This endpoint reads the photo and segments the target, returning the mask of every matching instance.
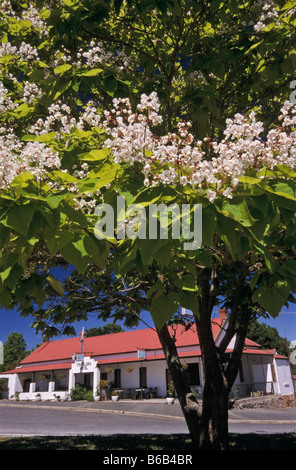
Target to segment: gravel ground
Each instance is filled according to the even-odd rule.
[[[296,399],[294,395],[287,395],[285,396],[269,396],[255,397],[247,399],[243,399],[239,400],[234,404],[234,408],[241,409],[246,409],[244,408],[253,409],[278,409],[292,407],[296,407]]]

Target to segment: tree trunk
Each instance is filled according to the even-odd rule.
[[[228,385],[225,377],[221,358],[220,358],[213,338],[211,321],[210,317],[203,320],[196,320],[197,329],[201,350],[204,375],[203,402],[199,444],[201,449],[215,449],[224,450],[228,449],[228,413],[229,391]]]
[[[168,366],[170,372],[173,380],[179,402],[187,424],[190,436],[194,445],[199,446],[200,425],[201,409],[190,388],[187,378],[186,373],[182,368],[178,355],[174,339],[171,336],[166,325],[157,330],[158,336],[162,346]]]

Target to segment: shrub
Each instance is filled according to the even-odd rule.
[[[86,388],[79,384],[78,384],[71,390],[70,395],[72,400],[74,401],[81,400],[85,400],[88,391]]]
[[[93,392],[90,390],[88,390],[85,395],[85,398],[86,400],[92,402],[90,401],[94,401]]]

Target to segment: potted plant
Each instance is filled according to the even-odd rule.
[[[11,396],[11,399],[15,401],[18,401],[19,399],[20,392],[15,392],[15,394]]]
[[[185,362],[181,362],[181,365],[183,370],[187,370],[188,368],[188,364]]]
[[[109,367],[108,366],[105,370],[107,374],[109,374],[113,372],[113,369]]]
[[[106,389],[108,386],[108,381],[106,380],[100,380],[99,387],[99,389]]]
[[[94,397],[95,402],[96,401],[100,401],[101,397],[100,383],[99,385],[99,383],[97,384],[96,393]]]
[[[134,368],[130,366],[127,366],[126,369],[127,372],[130,373],[134,370]]]
[[[104,401],[106,398],[106,390],[108,386],[108,380],[100,380],[100,381],[97,388],[97,393]]]
[[[112,395],[111,396],[113,402],[114,400],[114,402],[119,400],[119,395],[117,391],[112,391]]]
[[[168,385],[167,395],[166,400],[168,404],[173,404],[174,402],[175,390],[174,385],[172,380],[171,380]]]

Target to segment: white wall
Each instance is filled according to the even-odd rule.
[[[93,391],[94,396],[96,396],[96,391],[100,378],[100,374],[99,370],[97,366],[97,361],[89,357],[84,357],[84,362],[75,362],[72,366],[69,372],[69,390],[68,388],[69,394],[71,390],[75,385],[75,381],[79,384],[79,376],[82,380],[84,373],[93,373],[92,381]],[[77,381],[75,380],[76,376],[78,379]]]
[[[146,367],[147,379],[147,388],[153,388],[157,387],[157,397],[166,397],[167,393],[166,374],[167,364],[165,360],[157,360],[153,361],[131,362],[127,364],[113,364],[112,369],[121,368],[121,388],[135,388],[139,387],[139,371],[140,367]],[[200,358],[195,358],[185,359],[187,364],[192,363],[200,362]],[[109,382],[114,381],[114,372],[107,375],[107,379]],[[105,372],[107,366],[102,365],[100,368],[100,373]],[[201,365],[199,368],[201,385],[203,381]],[[130,366],[134,368],[132,372],[126,371],[126,366]]]
[[[294,393],[294,389],[293,380],[291,373],[290,365],[288,360],[286,359],[282,359],[274,358],[274,361],[276,369],[278,389],[278,393],[282,395],[288,395]]]
[[[4,378],[8,379],[8,397],[10,397],[14,395],[16,391],[22,391],[22,386],[19,379],[18,378],[17,374],[2,374],[1,373],[0,378]]]
[[[112,367],[113,369],[117,368],[121,369],[121,388],[135,388],[139,387],[140,383],[140,373],[139,371],[141,367],[146,367],[147,381],[147,387],[152,388],[157,387],[157,392],[158,396],[162,397],[166,396],[166,382],[165,369],[167,368],[165,360],[158,360],[156,361],[151,361],[147,362],[143,361],[141,363],[137,362],[131,362],[127,364],[113,364]],[[114,381],[114,372],[108,374],[107,379],[110,382]],[[107,366],[102,365],[100,368],[100,373],[105,372]],[[133,367],[133,371],[129,373],[126,369],[127,365]]]

